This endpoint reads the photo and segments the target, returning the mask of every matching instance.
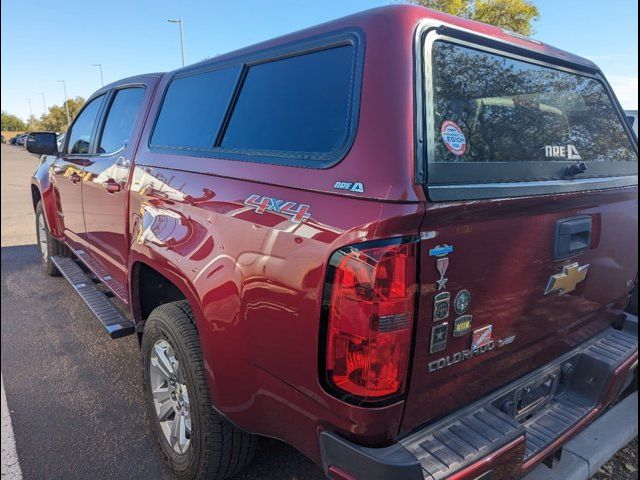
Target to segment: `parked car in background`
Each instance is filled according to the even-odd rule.
[[[89,98],[67,132],[60,149],[56,133],[32,133],[26,148],[44,156],[31,185],[43,271],[64,276],[113,338],[137,334],[141,348],[145,400],[152,431],[173,475],[180,479],[229,478],[250,460],[259,434],[288,442],[321,466],[327,478],[368,480],[519,479],[544,461],[553,465],[566,442],[598,417],[611,422],[620,399],[637,394],[637,317],[627,311],[638,273],[638,144],[601,70],[593,62],[501,29],[406,4],[367,11],[169,72],[127,78],[101,88]],[[601,442],[617,445],[623,433],[614,431]]]
[[[16,138],[15,145],[21,146],[25,146],[26,138],[27,140],[28,133],[26,133],[21,135],[20,135]]]
[[[4,144],[6,143],[6,139],[5,139],[4,135],[0,135],[1,138],[0,141],[3,145]]]
[[[627,119],[629,123],[633,129],[637,138],[638,132],[638,110],[629,110],[625,111],[627,118]]]

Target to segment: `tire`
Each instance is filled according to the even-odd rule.
[[[51,276],[58,276],[61,274],[51,259],[52,256],[68,256],[69,253],[68,248],[52,236],[48,228],[44,214],[44,210],[42,201],[38,201],[35,212],[36,220],[36,229],[37,243],[39,247],[41,255],[42,267],[44,272]]]
[[[153,310],[146,322],[141,346],[143,363],[143,382],[148,415],[155,438],[164,459],[176,478],[183,480],[220,480],[232,476],[249,463],[255,451],[257,438],[239,429],[215,412],[212,406],[202,360],[198,334],[194,324],[191,308],[185,300],[161,305]],[[183,430],[175,425],[180,411]],[[184,432],[184,435],[174,436],[173,431]],[[174,414],[167,413],[169,402]],[[173,384],[166,379],[173,377]],[[154,397],[152,390],[159,392]],[[172,368],[164,368],[167,364]],[[171,371],[171,375],[164,374]]]

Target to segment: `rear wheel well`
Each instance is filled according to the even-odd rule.
[[[186,300],[185,296],[177,286],[164,276],[152,268],[142,263],[136,263],[133,267],[133,298],[137,303],[136,309],[137,323],[142,326],[153,310],[161,305],[174,302],[181,300]]]
[[[35,185],[31,185],[31,190],[34,212],[37,205],[41,200],[41,195],[39,190]]]

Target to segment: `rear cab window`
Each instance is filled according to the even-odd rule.
[[[557,66],[436,35],[428,35],[424,48],[425,127],[428,192],[431,200],[446,200],[486,198],[572,191],[637,184],[637,147],[625,126],[624,118],[612,98],[609,89],[598,75]]]

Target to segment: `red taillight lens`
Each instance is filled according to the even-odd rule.
[[[332,274],[328,311],[326,362],[327,381],[334,387],[365,400],[374,400],[403,392],[406,381],[412,334],[416,285],[417,243],[397,243],[389,245],[366,248],[350,247],[335,253],[331,260]]]

